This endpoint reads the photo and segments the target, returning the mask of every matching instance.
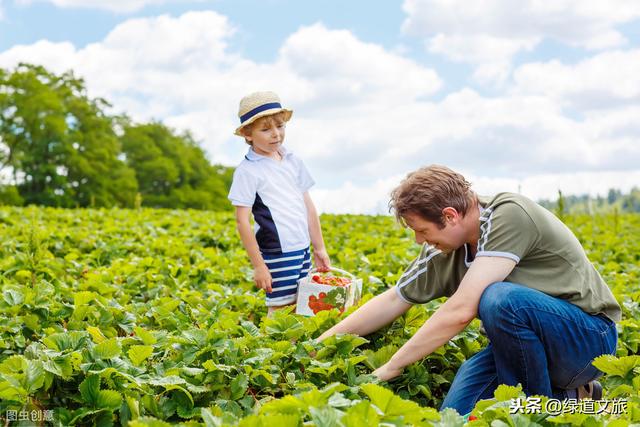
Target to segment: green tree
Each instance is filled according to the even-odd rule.
[[[187,208],[214,210],[228,210],[232,208],[226,196],[230,185],[233,169],[222,166],[214,166],[209,163],[203,150],[189,133],[179,134],[161,123],[136,124],[125,123],[123,127],[124,131],[121,141],[127,164],[135,170],[143,205],[152,207]]]
[[[20,64],[12,71],[0,70],[0,165],[3,172],[11,174],[13,182],[25,203],[67,207],[80,206],[133,206],[137,187],[134,171],[118,158],[120,147],[118,138],[114,131],[113,118],[103,113],[109,104],[104,99],[89,99],[82,79],[75,78],[70,71],[57,76],[38,65]]]

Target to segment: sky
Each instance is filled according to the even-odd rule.
[[[321,213],[388,213],[389,192],[410,172],[428,164],[443,164],[465,175],[479,194],[488,195],[504,191],[516,191],[534,199],[555,199],[558,193],[604,195],[612,187],[626,192],[640,183],[640,2],[636,0],[479,0],[472,2],[461,0],[327,0],[312,2],[285,0],[0,0],[0,68],[11,69],[21,62],[41,64],[57,74],[69,70],[85,80],[89,95],[109,100],[114,114],[125,113],[137,121],[159,120],[179,131],[189,130],[203,146],[211,162],[235,166],[241,161],[248,145],[233,133],[238,124],[237,110],[240,97],[257,90],[277,91],[284,105],[295,112],[287,127],[286,146],[304,160],[316,183],[310,193]]]

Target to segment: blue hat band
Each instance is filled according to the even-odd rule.
[[[276,108],[282,108],[281,104],[277,102],[273,102],[275,103],[269,103],[261,105],[253,109],[241,116],[240,115],[240,119],[241,123],[243,123],[251,118],[257,114],[263,111]]]

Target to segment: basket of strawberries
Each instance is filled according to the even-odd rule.
[[[300,280],[299,285],[297,299],[296,313],[309,316],[314,315],[323,310],[330,310],[335,308],[342,312],[347,308],[357,303],[361,297],[362,289],[362,280],[348,272],[337,268],[331,268],[329,272],[322,273],[313,268],[306,277]]]

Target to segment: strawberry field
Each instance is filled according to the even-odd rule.
[[[370,373],[387,360],[424,322],[439,302],[416,306],[388,327],[365,338],[343,335],[318,344],[313,339],[350,312],[319,311],[316,317],[301,317],[284,310],[267,319],[262,293],[253,288],[250,265],[236,233],[233,215],[198,211],[140,210],[72,210],[4,207],[0,209],[0,274],[3,282],[0,303],[0,418],[5,425],[124,425],[135,426],[194,425],[286,426],[463,425],[468,422],[453,411],[437,411],[459,365],[487,343],[476,322],[442,349],[406,369],[402,376],[388,383],[378,383]],[[640,422],[640,215],[564,217],[624,308],[617,356],[599,358],[595,362],[604,373],[605,399],[625,399],[624,411],[511,414],[510,400],[521,395],[516,387],[499,387],[494,400],[479,402],[468,425],[516,426],[535,425],[628,425]],[[334,264],[363,278],[363,302],[394,284],[419,249],[408,232],[395,225],[391,217],[322,216],[326,244]]]

